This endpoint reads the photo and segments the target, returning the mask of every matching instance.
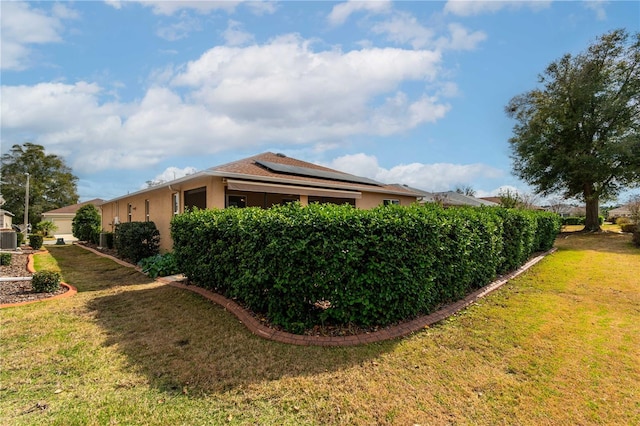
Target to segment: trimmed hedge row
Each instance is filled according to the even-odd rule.
[[[568,225],[584,225],[586,219],[583,215],[582,217],[566,217],[562,218],[562,224],[563,226]],[[599,224],[601,225],[603,224],[605,219],[604,216],[599,216]]]
[[[196,210],[174,217],[171,224],[174,252],[179,268],[191,282],[240,301],[251,310],[265,314],[270,321],[292,332],[300,332],[314,324],[329,323],[367,325],[386,325],[432,311],[440,305],[462,298],[471,291],[487,284],[499,274],[519,266],[534,252],[550,249],[560,228],[560,219],[556,214],[497,208],[464,208],[444,209],[436,205],[404,207],[386,206],[370,210],[356,209],[350,206],[290,204],[266,210],[256,208],[213,210]]]

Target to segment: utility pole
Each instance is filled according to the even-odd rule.
[[[29,173],[26,173],[26,191],[25,202],[24,223],[24,228],[23,230],[26,238],[28,232],[27,229],[29,221],[28,217],[29,201],[29,181],[30,177]]]

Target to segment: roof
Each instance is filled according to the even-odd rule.
[[[501,204],[502,200],[500,196],[493,196],[489,197],[479,197],[479,199],[495,203],[496,204]]]
[[[608,215],[623,214],[630,214],[631,212],[631,206],[632,205],[628,204],[616,208],[614,209],[609,210]]]
[[[435,194],[436,199],[440,201],[445,205],[462,206],[472,206],[476,207],[483,206],[497,206],[498,204],[493,202],[458,193],[454,191],[449,191],[447,192],[441,192]]]
[[[85,202],[67,206],[56,209],[51,210],[43,213],[43,215],[74,214],[82,207],[88,204],[92,204],[97,207],[103,204],[105,200],[97,198]]]
[[[255,182],[262,182],[323,188],[338,190],[374,192],[400,196],[421,197],[420,193],[411,188],[400,185],[393,185],[381,183],[370,179],[342,172],[322,166],[271,152],[265,153],[217,166],[168,182],[112,199],[112,201],[164,187],[176,186],[181,183],[207,176],[217,176],[225,178],[248,180]]]
[[[0,209],[0,214],[4,215],[13,216],[14,216],[14,214],[10,212],[3,209]]]
[[[421,196],[416,191],[404,186],[391,184],[385,184],[366,178],[342,172],[322,166],[271,152],[266,152],[261,154],[207,169],[208,172],[227,177],[241,177],[256,180],[273,181],[287,183],[363,191],[392,193],[396,195]]]

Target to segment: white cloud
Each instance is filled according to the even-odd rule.
[[[160,26],[156,32],[159,37],[169,41],[174,41],[185,38],[191,33],[195,31],[201,31],[202,28],[199,20],[190,16],[187,12],[182,12],[178,21],[167,25]]]
[[[170,166],[161,173],[157,175],[149,181],[152,185],[155,184],[159,184],[181,178],[182,177],[196,173],[197,169],[194,167],[188,166],[184,168],[180,168],[172,166]],[[141,186],[141,189],[148,187],[148,183]]]
[[[480,42],[484,41],[487,37],[485,33],[481,31],[478,31],[471,33],[461,25],[456,23],[454,23],[447,25],[451,36],[449,38],[445,37],[440,38],[437,44],[439,48],[450,50],[474,50]]]
[[[333,8],[327,19],[331,25],[340,25],[344,24],[351,14],[361,11],[378,14],[388,12],[391,8],[391,0],[371,1],[360,1],[362,0],[351,1],[351,0],[344,3],[341,3],[333,7]]]
[[[505,8],[512,9],[517,9],[523,7],[528,7],[535,11],[547,8],[551,4],[551,0],[523,0],[507,1],[485,0],[448,0],[444,8],[445,13],[455,14],[454,15],[466,17],[488,13],[494,13]]]
[[[241,23],[233,20],[229,20],[226,30],[223,32],[223,36],[227,45],[230,46],[239,46],[244,45],[250,43],[254,41],[254,36],[250,33],[243,31]]]
[[[592,10],[595,14],[597,19],[601,21],[606,20],[607,16],[606,12],[605,7],[610,2],[603,0],[590,0],[583,3],[585,8]]]
[[[436,38],[436,31],[423,25],[411,14],[403,12],[394,12],[390,18],[384,21],[376,23],[371,27],[371,31],[377,34],[382,34],[386,36],[388,40],[398,44],[410,44],[414,49],[435,48],[442,50],[472,50],[476,48],[478,44],[486,39],[486,35],[483,31],[469,32],[462,24],[453,23],[448,25],[449,35]]]
[[[375,34],[386,34],[389,40],[399,44],[409,44],[416,49],[423,48],[432,44],[435,33],[432,29],[426,27],[419,23],[413,15],[403,12],[396,12],[386,21],[376,23],[371,29]]]
[[[32,8],[30,4],[23,2],[2,2],[2,13],[0,17],[0,23],[2,35],[2,59],[1,68],[7,70],[23,70],[32,66],[31,56],[33,52],[31,46],[40,44],[57,43],[62,41],[61,34],[64,30],[63,19],[74,19],[78,17],[78,13],[61,4],[54,4],[51,15],[41,9]]]
[[[481,178],[498,178],[504,175],[502,171],[484,164],[459,164],[443,163],[425,164],[421,163],[403,164],[395,166],[390,169],[386,169],[380,166],[375,156],[358,153],[360,154],[346,155],[332,160],[327,166],[342,171],[361,176],[365,176],[384,183],[399,183],[429,191],[436,192],[450,190],[458,185],[473,185],[474,181]]]
[[[229,12],[233,12],[238,4],[242,3],[242,1],[220,0],[221,1],[183,0],[178,1],[156,0],[141,0],[143,1],[136,1],[146,7],[152,8],[154,14],[170,16],[179,11],[186,10],[193,10],[201,14],[207,14],[217,10],[223,10]]]
[[[115,100],[105,101],[110,93],[96,84],[82,81],[74,84],[43,83],[32,86],[2,86],[1,101],[3,140],[19,143],[28,138],[68,157],[71,167],[80,171],[145,167],[177,155],[207,155],[231,149],[257,147],[266,145],[315,146],[322,150],[355,135],[390,135],[436,121],[445,116],[450,107],[438,98],[440,56],[436,51],[370,48],[345,52],[338,49],[314,51],[308,41],[292,35],[277,38],[266,44],[243,47],[217,46],[188,64],[167,67],[151,74],[152,84],[141,99],[125,103]],[[424,83],[424,90],[410,96],[401,89],[405,82]],[[449,84],[443,84],[442,92],[452,91]]]

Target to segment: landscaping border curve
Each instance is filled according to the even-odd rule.
[[[512,279],[518,276],[542,260],[546,256],[555,252],[558,248],[553,248],[548,251],[534,257],[517,269],[501,277],[489,284],[475,291],[464,298],[437,311],[403,323],[372,332],[355,335],[343,336],[321,336],[299,335],[273,329],[262,324],[245,309],[231,299],[197,286],[185,284],[177,280],[175,276],[161,277],[156,280],[174,287],[194,292],[219,305],[237,317],[254,335],[281,343],[306,346],[352,346],[377,342],[403,337],[439,322],[476,302],[502,286]],[[107,257],[124,266],[140,269],[136,266],[86,246],[80,246],[101,256]]]
[[[72,285],[62,282],[60,282],[60,285],[67,288],[66,292],[46,298],[39,299],[35,300],[25,301],[12,303],[0,304],[0,309],[36,303],[46,301],[65,298],[70,297],[77,294],[77,288]],[[34,254],[30,254],[29,253],[27,266],[26,268],[28,272],[32,273],[36,272],[34,265]],[[47,251],[42,251],[41,253],[45,253]],[[40,253],[34,253],[39,255]]]

